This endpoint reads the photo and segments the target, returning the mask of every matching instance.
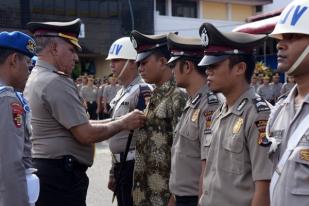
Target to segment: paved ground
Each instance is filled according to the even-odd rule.
[[[96,146],[96,154],[93,166],[87,171],[90,183],[89,184],[87,199],[87,206],[117,206],[116,200],[112,205],[112,201],[111,203],[113,193],[109,190],[107,189],[107,185],[109,174],[109,170],[111,166],[111,156],[108,147],[107,143],[102,142],[104,143],[98,143]]]

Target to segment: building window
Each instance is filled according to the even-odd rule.
[[[54,9],[54,13],[57,15],[64,15],[65,13],[65,6],[64,2],[66,1],[60,0],[55,0],[54,3],[55,8]]]
[[[256,13],[261,13],[263,11],[263,7],[261,5],[257,5],[259,6],[256,6]]]
[[[186,17],[197,18],[197,14],[198,2],[195,0],[172,0],[172,15],[175,16],[182,17]]]
[[[119,9],[120,5],[119,0],[61,0],[31,0],[31,12],[39,14],[61,15],[74,16],[88,17],[99,18],[108,18],[115,17],[119,16]]]
[[[159,12],[159,15],[166,15],[166,0],[156,0],[156,11]]]

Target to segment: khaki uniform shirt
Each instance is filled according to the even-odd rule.
[[[261,97],[270,102],[274,100],[274,91],[272,85],[268,84],[270,85],[265,85],[263,84],[259,86],[257,92]]]
[[[96,102],[97,96],[97,91],[98,91],[97,87],[93,85],[92,87],[91,87],[87,85],[81,88],[81,94],[82,96],[85,100],[86,101],[91,103]]]
[[[58,159],[65,155],[73,155],[79,162],[90,166],[93,162],[93,145],[83,145],[77,141],[70,131],[72,127],[87,123],[88,121],[87,115],[85,109],[82,104],[82,100],[72,79],[62,74],[55,72],[57,69],[51,65],[41,60],[38,60],[28,79],[24,93],[30,104],[32,111],[31,123],[33,128],[33,133],[31,139],[33,145],[32,152],[34,158],[39,158]]]
[[[206,136],[206,142],[205,146],[210,146],[207,158],[207,162],[203,185],[203,194],[201,198],[201,205],[204,206],[250,206],[255,190],[255,186],[254,182],[260,180],[270,180],[272,173],[272,167],[271,163],[267,157],[268,147],[262,147],[259,143],[266,139],[265,129],[270,111],[268,104],[257,95],[252,87],[246,91],[236,100],[235,104],[226,111],[227,109],[225,104],[213,114],[212,134]]]
[[[274,95],[274,99],[277,100],[281,95],[280,91],[281,93],[282,84],[283,83],[279,82],[275,84],[273,82],[271,85],[273,89]]]
[[[281,95],[283,95],[289,93],[295,85],[295,83],[284,83],[281,89]]]
[[[287,161],[275,187],[272,206],[309,206],[309,128],[307,130],[294,150]],[[276,140],[271,144],[270,157],[274,164],[274,168],[276,167],[285,150],[286,150],[289,139],[297,127],[309,112],[309,94],[306,95],[303,103],[296,113],[294,104],[295,100],[295,97],[297,93],[297,89],[295,86],[286,99],[280,99],[273,110],[270,116],[268,126],[268,135]],[[277,148],[273,146],[277,144]]]
[[[169,185],[170,191],[177,196],[198,196],[199,192],[199,183],[201,172],[201,160],[205,158],[205,148],[203,145],[203,140],[206,134],[210,132],[211,117],[214,112],[219,106],[220,102],[216,94],[209,91],[207,84],[199,89],[195,97],[189,99],[182,115],[175,129],[172,149],[171,170]]]
[[[166,206],[171,195],[168,188],[171,162],[171,150],[173,139],[173,132],[180,116],[186,103],[186,97],[185,93],[176,87],[175,79],[171,79],[159,87],[155,88],[147,106],[145,111],[146,115],[146,122],[143,128],[139,129],[138,137],[136,141],[136,156],[134,170],[133,193],[133,206]]]
[[[0,109],[1,113],[0,118],[0,206],[29,206],[25,169],[32,167],[31,158],[31,143],[29,138],[30,134],[30,128],[27,124],[26,110],[22,107],[24,106],[17,96],[12,87],[10,87],[1,85],[0,94]]]
[[[121,87],[117,85],[106,85],[103,91],[103,97],[105,97],[108,104],[111,102],[111,101],[116,95],[118,91]]]
[[[112,110],[112,118],[120,117],[134,110],[139,102],[138,102],[141,96],[139,95],[146,95],[145,97],[150,96],[151,92],[151,87],[144,82],[139,75],[128,87],[124,88],[124,87],[119,90],[115,98],[113,99],[111,104],[117,104],[119,100],[120,101],[122,102],[119,107],[115,110],[115,106]],[[126,145],[128,139],[129,131],[122,131],[115,135],[111,138],[109,140],[109,146],[112,153],[115,154],[120,153],[125,151]],[[140,87],[134,91],[129,90],[135,85],[145,86],[149,88],[143,91],[144,94],[140,94],[141,90],[140,91]],[[133,135],[132,140],[130,147],[130,149],[135,149],[135,143],[138,130],[135,130]],[[121,98],[125,96],[128,92],[132,93],[124,99]],[[144,110],[145,106],[145,100],[144,103],[141,103]],[[141,97],[144,98],[144,96]]]

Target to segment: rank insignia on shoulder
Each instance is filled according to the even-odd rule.
[[[64,77],[69,77],[69,75],[61,71],[52,71],[55,73],[59,75],[66,76]]]
[[[309,149],[301,149],[299,153],[300,159],[302,160],[309,161]]]
[[[239,117],[241,118],[238,118],[238,119],[234,125],[233,130],[233,134],[238,134],[239,133],[242,126],[244,122],[243,118]]]
[[[218,98],[216,94],[212,92],[208,92],[207,95],[208,100],[208,104],[218,104],[219,102]]]
[[[267,120],[259,120],[255,122],[255,124],[257,127],[259,132],[258,137],[257,143],[262,146],[267,147],[271,145],[271,141],[269,141],[269,140],[266,136],[266,130]]]
[[[204,112],[205,120],[205,125],[204,134],[208,134],[211,133],[212,117],[212,116],[214,112],[215,111],[206,111]]]
[[[237,107],[236,109],[237,111],[241,111],[247,103],[248,101],[248,99],[246,98],[244,99],[243,99]]]
[[[200,99],[202,95],[199,93],[191,102],[192,105],[195,105]]]
[[[17,128],[21,128],[22,124],[22,119],[23,121],[22,115],[24,111],[22,106],[19,104],[15,102],[14,103],[10,103],[12,104],[10,105],[12,110],[13,120],[14,123]]]
[[[256,107],[257,111],[257,112],[270,111],[270,108],[265,100],[260,97],[256,97],[258,98],[253,99],[253,101]]]
[[[192,122],[197,123],[198,123],[199,113],[200,113],[200,109],[196,109],[193,113],[191,119]]]

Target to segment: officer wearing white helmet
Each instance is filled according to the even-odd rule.
[[[277,45],[278,53],[278,72],[285,72],[295,78],[296,85],[289,94],[280,99],[271,113],[267,127],[267,133],[269,138],[272,142],[269,153],[274,165],[274,173],[271,180],[270,190],[271,202],[271,206],[308,206],[309,204],[309,113],[309,29],[308,25],[309,17],[309,0],[294,0],[284,9],[274,30],[270,36],[279,40]]]
[[[135,109],[144,110],[148,96],[150,97],[152,89],[150,85],[146,84],[143,79],[139,76],[137,63],[135,61],[137,54],[135,49],[134,49],[129,37],[124,37],[115,41],[111,46],[108,56],[105,60],[110,60],[110,65],[113,75],[118,78],[119,82],[122,87],[111,102],[111,110],[110,110],[112,118],[116,118],[124,115]],[[117,198],[118,206],[128,206],[132,205],[132,198],[131,193],[133,178],[133,174],[135,155],[135,141],[138,130],[134,131],[123,131],[113,136],[109,142],[109,146],[112,153],[112,162],[113,166],[111,170],[108,188],[114,191]]]

